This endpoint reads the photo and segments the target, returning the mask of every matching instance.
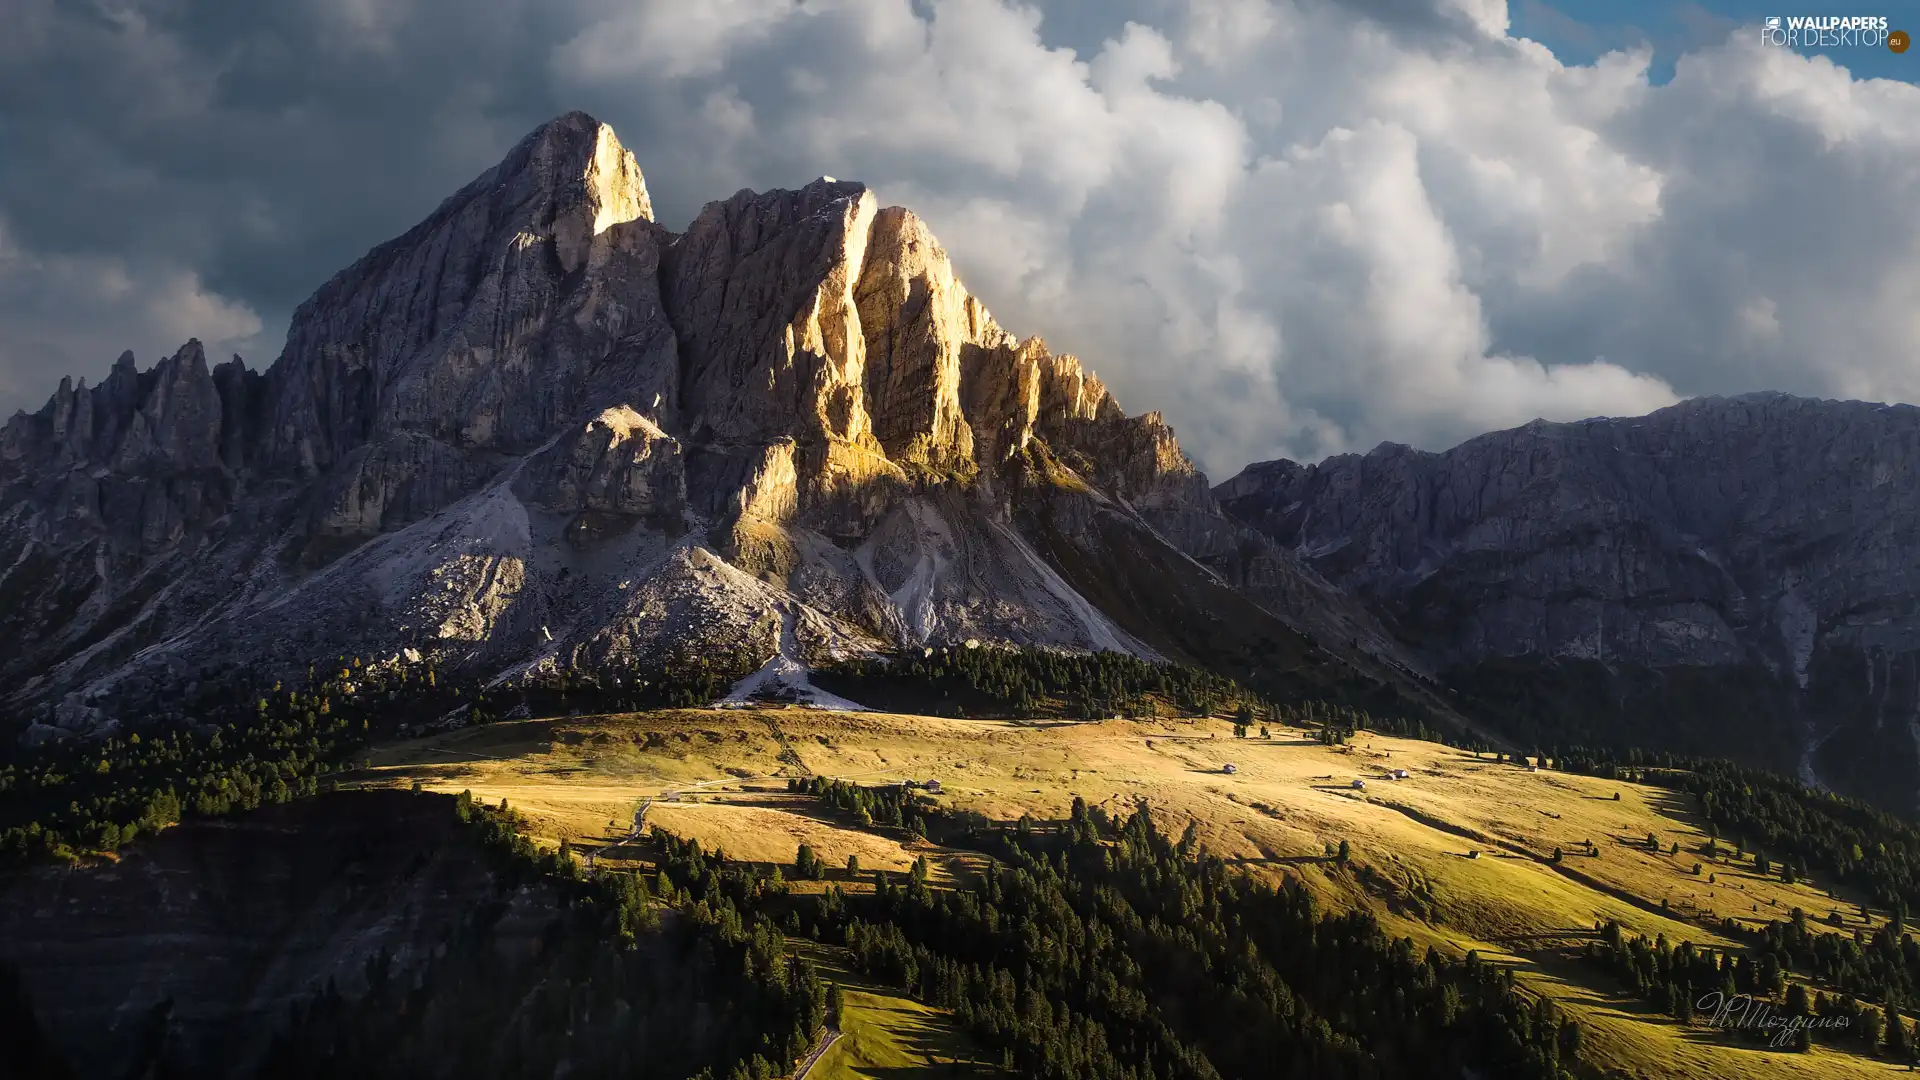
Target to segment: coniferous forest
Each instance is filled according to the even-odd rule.
[[[769,916],[769,901],[782,891],[770,878],[662,837],[657,877],[612,872],[585,879],[568,855],[536,853],[510,811],[479,808],[462,796],[455,812],[471,818],[483,841],[503,854],[503,895],[475,908],[446,951],[409,979],[390,974],[385,956],[369,960],[368,992],[349,1000],[330,988],[296,1010],[261,1070],[263,1076],[322,1080],[339,1077],[581,1077],[731,1080],[784,1075],[814,1042],[827,1020],[827,987],[808,962],[795,956]],[[517,959],[503,953],[496,931],[512,888],[531,879],[554,886],[559,899],[535,957]]]
[[[179,703],[179,716],[118,730],[99,740],[65,740],[34,748],[0,745],[0,865],[110,850],[188,816],[212,816],[315,793],[335,774],[355,768],[362,750],[376,740],[493,721],[710,704],[753,665],[741,657],[684,657],[658,667],[601,677],[535,672],[500,687],[466,686],[427,667],[410,669],[343,656],[324,668],[314,664],[302,683],[233,677],[240,691],[200,691]],[[1115,715],[1232,715],[1242,727],[1285,724],[1316,729],[1327,742],[1343,741],[1360,729],[1485,749],[1484,744],[1403,716],[1376,716],[1346,703],[1265,697],[1210,671],[1111,653],[1076,655],[1041,650],[943,648],[833,666],[817,676],[820,685],[875,697],[879,704],[940,714],[1092,720]]]
[[[824,940],[847,945],[860,968],[953,1012],[1014,1074],[1046,1080],[1247,1077],[1458,1077],[1464,1068],[1518,1080],[1565,1076],[1578,1058],[1579,1030],[1546,1001],[1517,994],[1508,975],[1472,956],[1453,960],[1386,936],[1369,915],[1320,911],[1304,889],[1261,884],[1197,850],[1191,834],[1177,841],[1160,833],[1144,811],[1114,823],[1076,800],[1070,821],[1046,827],[1025,819],[1010,828],[936,823],[945,840],[973,844],[993,858],[993,869],[969,889],[934,889],[919,868],[901,884],[879,879],[874,893],[855,898],[830,888],[823,903],[802,913],[802,925]]]
[[[795,936],[845,948],[857,968],[952,1014],[999,1058],[978,1063],[986,1073],[1047,1078],[1459,1076],[1462,1065],[1501,1077],[1561,1077],[1578,1060],[1579,1032],[1546,1001],[1517,994],[1508,975],[1471,957],[1450,959],[1386,936],[1369,916],[1321,911],[1307,892],[1259,885],[1194,846],[1160,834],[1145,813],[1115,822],[1077,802],[1068,822],[996,824],[915,805],[906,814],[951,843],[970,844],[992,860],[976,883],[952,889],[929,885],[924,861],[902,878],[876,873],[874,891],[794,894],[776,870],[736,863],[657,829],[651,837],[652,871],[583,874],[566,853],[537,853],[509,810],[479,807],[462,795],[452,806],[501,861],[499,892],[475,903],[442,950],[415,971],[397,972],[384,952],[367,958],[365,992],[346,996],[330,984],[293,1009],[259,1073],[271,1077],[552,1077],[564,1061],[567,1075],[758,1080],[786,1074],[833,1020],[827,983],[792,947]],[[534,957],[513,958],[497,936],[508,898],[524,886],[551,890],[553,913]],[[892,818],[903,802],[897,788],[820,787],[819,798]],[[30,1015],[17,1000],[5,1022],[23,1048],[36,1046]],[[63,1076],[51,1052],[37,1051],[38,1077]],[[152,1062],[152,1075],[170,1075],[166,1061]]]
[[[866,974],[951,1013],[1010,1075],[1051,1077],[1456,1076],[1467,1066],[1485,1075],[1558,1077],[1579,1062],[1580,1030],[1476,957],[1448,957],[1387,936],[1367,915],[1318,910],[1309,892],[1260,884],[1183,839],[1163,837],[1144,813],[1119,821],[1077,802],[1068,821],[999,823],[942,810],[907,788],[814,778],[792,785],[850,823],[973,849],[991,861],[979,880],[936,888],[924,873],[874,876],[872,889],[793,893],[779,876],[656,831],[648,874],[583,876],[569,856],[536,853],[509,812],[458,800],[455,809],[502,860],[502,881],[552,889],[554,912],[535,963],[511,963],[502,953],[500,898],[478,900],[439,956],[403,974],[370,955],[364,994],[317,986],[278,1032],[265,1076],[538,1075],[704,1077],[721,1080],[781,1076],[832,1020],[822,979],[793,947],[803,939],[841,950]],[[1723,761],[1557,747],[1543,754],[1558,769],[1664,786],[1692,801],[1714,842],[1756,855],[1758,867],[1788,877],[1816,872],[1861,889],[1893,919],[1837,935],[1812,926],[1847,914],[1796,912],[1757,930],[1725,926],[1746,948],[1711,951],[1607,929],[1585,957],[1631,992],[1681,1020],[1695,1019],[1702,994],[1756,994],[1805,1024],[1797,1041],[1904,1059],[1920,1041],[1904,1011],[1920,1000],[1920,952],[1904,923],[1920,888],[1920,829],[1867,805]],[[673,698],[661,688],[536,678],[493,690],[444,684],[433,672],[365,668],[349,659],[295,690],[274,683],[238,701],[200,700],[197,721],[48,746],[0,765],[0,862],[71,860],[132,843],[178,820],[240,812],[331,788],[372,740],[419,728],[422,716],[485,724],[541,711],[620,709],[637,690]],[[918,683],[957,707],[1068,718],[1153,710],[1232,717],[1242,738],[1268,723],[1305,726],[1332,744],[1363,730],[1432,737],[1435,731],[1336,702],[1267,699],[1213,674],[1119,657],[949,648],[838,669],[865,693]],[[25,990],[0,969],[0,1030],[27,1075],[64,1076],[51,1046],[38,1038]],[[794,877],[827,877],[817,855],[801,850]],[[676,1055],[657,1052],[665,1033],[694,1032]]]

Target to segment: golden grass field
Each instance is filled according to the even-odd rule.
[[[1273,739],[1234,739],[1229,720],[1153,720],[1047,725],[798,709],[692,710],[498,723],[391,745],[373,753],[366,779],[510,801],[544,843],[570,842],[616,861],[637,805],[655,795],[646,820],[745,860],[789,865],[803,841],[834,867],[856,854],[863,869],[903,870],[924,853],[939,880],[967,875],[976,857],[848,826],[785,792],[785,777],[812,773],[870,783],[907,778],[940,780],[943,804],[1000,819],[1062,817],[1076,794],[1119,815],[1144,804],[1163,830],[1176,833],[1192,821],[1208,849],[1260,874],[1296,877],[1332,904],[1368,907],[1394,933],[1512,965],[1523,988],[1552,996],[1586,1029],[1588,1058],[1626,1075],[1750,1078],[1880,1075],[1905,1069],[1828,1049],[1801,1054],[1737,1046],[1698,1026],[1682,1027],[1624,994],[1604,974],[1566,957],[1609,918],[1638,933],[1715,947],[1734,945],[1712,927],[1723,917],[1765,921],[1802,907],[1815,920],[1838,908],[1851,928],[1864,926],[1856,896],[1832,896],[1816,881],[1788,886],[1753,872],[1752,856],[1708,858],[1696,810],[1662,790],[1506,764],[1437,744],[1360,733],[1348,749],[1323,747],[1299,730],[1275,730]],[[829,1051],[814,1076],[903,1075],[909,1048],[953,1038],[933,1010],[872,987],[858,1008],[870,1030]],[[1349,866],[1335,866],[1324,851],[1344,838],[1352,846]],[[1644,847],[1649,831],[1661,841],[1659,854]],[[1389,780],[1389,769],[1408,769],[1409,779]]]

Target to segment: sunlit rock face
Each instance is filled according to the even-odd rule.
[[[15,720],[52,733],[166,716],[170,689],[239,672],[303,671],[316,658],[410,656],[491,680],[549,667],[629,669],[676,651],[718,655],[793,647],[809,658],[972,639],[1211,661],[1220,626],[1231,624],[1240,664],[1371,666],[1361,679],[1393,679],[1405,661],[1386,634],[1277,544],[1228,520],[1158,414],[1130,418],[1079,360],[1004,330],[960,281],[926,223],[856,184],[824,178],[796,191],[742,192],[708,205],[679,234],[655,224],[641,169],[605,124],[577,112],[544,124],[422,222],[339,272],[296,311],[282,355],[262,373],[236,360],[210,370],[196,342],[144,373],[129,355],[98,388],[63,384],[44,408],[0,428],[0,632],[22,646],[0,658]]]

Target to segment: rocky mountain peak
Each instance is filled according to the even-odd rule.
[[[538,667],[632,670],[676,650],[782,650],[799,656],[970,638],[1202,659],[1192,634],[1229,634],[1249,656],[1306,649],[1293,626],[1315,625],[1335,642],[1384,641],[1347,612],[1323,626],[1311,608],[1328,589],[1258,535],[1228,524],[1160,414],[1130,417],[1079,359],[1007,332],[964,285],[925,221],[857,184],[823,177],[796,190],[742,191],[707,205],[679,235],[655,224],[641,169],[607,126],[581,112],[542,125],[418,224],[336,274],[295,312],[282,355],[262,374],[235,361],[211,370],[197,341],[143,374],[129,355],[97,389],[65,385],[43,411],[11,422],[0,436],[0,567],[0,634],[37,645],[0,672],[22,676],[21,701],[66,701],[54,722],[101,715],[93,702],[110,692],[147,693],[195,668],[305,666],[317,655],[402,653],[503,678]],[[1238,582],[1287,608],[1286,619],[1228,592]],[[1217,602],[1239,604],[1226,632],[1222,618],[1197,611]]]
[[[527,165],[555,189],[556,206],[554,216],[555,253],[566,272],[578,270],[592,254],[595,240],[614,226],[634,221],[653,221],[652,208],[642,173],[632,153],[621,144],[611,127],[582,112],[572,112],[543,125],[527,138],[535,144]]]
[[[267,471],[327,480],[327,494],[309,515],[312,534],[364,536],[435,511],[499,467],[493,455],[530,451],[591,405],[629,401],[646,410],[674,399],[678,376],[673,335],[661,312],[656,268],[665,234],[650,223],[651,206],[638,165],[606,125],[574,112],[542,126],[415,228],[369,253],[326,284],[295,313],[284,353],[271,372],[262,462]]]

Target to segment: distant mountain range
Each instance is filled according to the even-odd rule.
[[[0,428],[0,658],[8,711],[28,741],[169,717],[174,692],[207,680],[271,677],[345,659],[423,665],[485,681],[572,670],[611,675],[726,657],[754,666],[777,654],[795,667],[874,651],[981,641],[1136,654],[1205,665],[1277,690],[1295,686],[1463,724],[1489,721],[1515,744],[1623,741],[1756,758],[1909,808],[1920,771],[1915,518],[1920,411],[1769,396],[1690,402],[1640,419],[1528,425],[1434,455],[1393,446],[1312,466],[1265,462],[1210,491],[1157,413],[1129,417],[1079,360],[1003,330],[960,282],[922,221],[854,184],[823,178],[797,191],[743,192],[709,205],[680,233],[655,224],[641,169],[607,126],[576,112],[545,124],[411,231],[376,248],[321,287],[295,314],[283,354],[265,371],[209,362],[196,341],[144,372],[128,354],[97,387],[64,381],[45,406]]]
[[[1254,465],[1214,490],[1219,502],[1362,600],[1445,681],[1515,736],[1542,742],[1600,741],[1748,758],[1912,812],[1920,761],[1920,408],[1758,395],[1691,400],[1643,417],[1532,424],[1482,436],[1438,455],[1392,445],[1307,466],[1281,461]]]

